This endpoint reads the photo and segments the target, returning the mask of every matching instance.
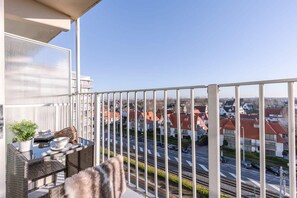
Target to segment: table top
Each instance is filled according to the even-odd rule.
[[[27,162],[32,163],[48,159],[56,159],[59,157],[70,154],[74,152],[82,150],[94,145],[95,144],[91,141],[81,138],[79,138],[77,144],[74,144],[68,143],[64,148],[60,149],[55,149],[54,145],[51,141],[49,142],[35,142],[31,151],[20,153],[29,161]],[[13,143],[13,144],[16,148],[18,147],[18,143]]]

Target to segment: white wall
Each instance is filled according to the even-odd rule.
[[[224,145],[223,144],[224,139],[224,135],[222,134],[220,134],[220,146]]]
[[[276,154],[275,155],[279,157],[283,157],[282,153],[283,151],[283,144],[281,143],[276,143]]]

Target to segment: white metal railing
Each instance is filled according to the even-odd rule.
[[[195,134],[194,111],[196,92],[207,89],[208,95],[208,173],[208,179],[209,197],[220,197],[221,192],[233,194],[233,196],[242,197],[247,190],[248,185],[242,183],[241,155],[240,133],[236,132],[235,139],[236,157],[235,161],[236,169],[236,179],[231,189],[226,189],[227,179],[221,178],[220,151],[220,142],[219,89],[226,87],[233,87],[235,95],[235,131],[240,131],[240,88],[244,86],[258,85],[259,99],[259,122],[260,144],[260,186],[256,193],[262,197],[276,196],[266,188],[265,119],[265,85],[269,84],[286,83],[288,86],[288,128],[289,150],[289,168],[290,197],[296,198],[296,180],[295,121],[295,106],[294,83],[297,79],[283,79],[278,80],[249,82],[202,86],[195,86],[149,89],[113,91],[81,94],[72,98],[82,98],[82,100],[76,99],[84,104],[87,96],[92,111],[87,116],[94,116],[94,129],[87,138],[94,140],[96,147],[95,158],[97,164],[108,158],[113,154],[119,153],[126,157],[127,171],[127,178],[128,184],[135,184],[136,189],[143,188],[147,197],[149,193],[149,185],[155,184],[153,188],[155,197],[162,196],[169,197],[171,190],[169,174],[176,174],[179,182],[175,188],[178,189],[178,196],[182,197],[183,188],[182,179],[189,179],[192,181],[193,193],[193,197],[196,197],[197,190],[196,185],[202,182],[197,176],[201,175],[196,166],[197,161],[196,156],[196,145],[194,140],[191,144],[192,154],[191,169],[191,177],[182,173],[185,170],[182,150],[180,116],[181,91],[185,92],[190,104],[191,124],[192,139],[195,140]],[[170,154],[168,148],[168,124],[163,124],[168,122],[167,109],[169,91],[170,93],[170,98],[175,97],[177,120],[177,148],[176,171],[170,170],[173,165],[169,160]],[[152,142],[148,140],[147,121],[147,117],[146,113],[143,114],[143,129],[144,143],[139,143],[139,122],[138,117],[141,112],[147,112],[147,103],[152,100],[153,123],[153,131]],[[158,152],[160,149],[157,140],[157,112],[162,112],[161,120],[164,127],[164,156],[161,160]],[[164,188],[159,187],[160,180],[157,175],[159,169],[163,169],[165,173],[164,184]],[[77,117],[76,127],[81,127],[80,120],[85,115],[80,115],[81,104],[75,106],[77,110]],[[148,166],[154,167],[154,176],[152,182],[149,183]],[[130,130],[131,126],[129,121],[131,118],[130,110],[134,110],[134,129]],[[157,111],[157,102],[162,104],[162,111]],[[84,137],[85,133],[82,126],[80,135]],[[116,111],[120,114],[118,122],[116,120]],[[140,172],[140,163],[144,165],[144,170]],[[150,155],[148,151],[151,146],[153,151]],[[123,128],[124,122],[124,116],[126,129]],[[119,135],[119,143],[117,144],[118,139],[116,135]],[[134,137],[130,134],[134,131]],[[113,146],[111,151],[110,145]]]

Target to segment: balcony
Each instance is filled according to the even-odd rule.
[[[265,96],[264,91],[267,86],[282,84],[287,88],[288,102],[289,175],[282,181],[286,188],[284,196],[296,197],[296,158],[295,143],[296,139],[295,124],[295,100],[294,89],[297,79],[289,79],[265,81],[206,85],[149,89],[127,90],[104,92],[71,94],[70,75],[66,72],[69,68],[69,51],[34,42],[27,49],[23,49],[20,57],[29,57],[30,64],[26,64],[27,70],[12,61],[7,61],[6,65],[10,67],[6,77],[7,102],[5,108],[5,122],[8,123],[16,119],[32,119],[42,128],[50,128],[53,132],[72,125],[77,128],[80,137],[95,142],[95,166],[118,153],[125,157],[125,167],[127,183],[130,189],[143,196],[157,197],[184,196],[197,197],[201,196],[218,197],[222,195],[229,197],[279,197],[279,191],[283,188],[279,185],[280,178],[266,171],[266,165],[271,162],[267,160],[266,149],[270,148],[265,139]],[[235,97],[235,113],[236,131],[240,131],[240,90],[250,86],[256,87],[258,93],[260,142],[259,146],[260,150],[259,159],[260,169],[246,169],[242,167],[240,133],[235,133],[235,158],[229,158],[227,163],[220,162],[220,122],[219,110],[220,90],[226,88],[231,89]],[[208,118],[207,145],[201,146],[196,138],[195,121],[195,106],[199,105],[199,96],[200,92],[207,93],[206,97],[208,109]],[[192,136],[190,140],[182,141],[181,103],[186,103],[188,116],[190,115],[189,126]],[[177,138],[169,138],[170,124],[168,114],[169,99],[177,108],[171,108],[177,115],[176,119],[177,127]],[[42,76],[30,71],[30,66],[35,66],[40,59],[44,60],[36,67]],[[144,118],[131,120],[130,109],[134,112],[134,119],[142,113]],[[57,59],[47,60],[51,51]],[[31,55],[36,51],[45,53],[35,57]],[[153,123],[152,131],[147,130],[149,121]],[[52,69],[51,65],[59,65],[64,67]],[[149,118],[146,112],[151,112],[153,116]],[[9,39],[16,39],[13,35],[8,35]],[[158,126],[162,126],[163,133],[162,135]],[[116,119],[116,112],[120,114],[119,119]],[[172,150],[171,144],[175,144],[176,148]],[[22,80],[30,83],[17,83]],[[63,83],[56,83],[57,79]],[[26,85],[19,88],[19,84]],[[15,55],[14,52],[6,55]],[[115,104],[120,104],[117,109]]]
[[[280,184],[274,182],[280,178],[272,176],[270,172],[266,172],[266,166],[271,162],[266,160],[266,151],[276,147],[265,140],[265,129],[263,125],[265,119],[263,114],[265,105],[264,86],[271,84],[286,83],[288,87],[289,101],[289,117],[293,118],[294,108],[293,85],[296,79],[287,80],[279,80],[218,85],[183,87],[152,89],[115,91],[73,95],[71,100],[82,101],[78,98],[87,98],[92,97],[94,102],[94,115],[84,115],[82,119],[86,116],[94,116],[94,136],[86,138],[94,139],[97,147],[96,154],[96,162],[99,163],[116,154],[124,155],[126,160],[127,182],[138,190],[143,189],[144,195],[166,196],[180,196],[189,195],[195,197],[201,194],[205,187],[210,195],[215,196],[222,194],[232,197],[239,195],[244,197],[249,196],[279,197]],[[235,101],[240,101],[239,92],[240,87],[253,85],[259,86],[259,110],[259,117],[260,143],[256,145],[260,147],[260,170],[251,170],[245,169],[241,166],[240,147],[240,137],[236,134],[235,138],[236,158],[225,164],[220,163],[219,122],[220,118],[218,112],[219,87],[234,87],[236,94]],[[202,147],[190,140],[188,145],[191,151],[187,153],[183,153],[184,143],[182,139],[181,123],[177,128],[176,149],[172,149],[169,135],[170,125],[164,125],[164,135],[159,137],[157,122],[157,112],[161,112],[161,123],[168,123],[167,109],[168,103],[168,97],[170,93],[170,99],[175,101],[177,107],[180,107],[181,98],[187,97],[190,107],[187,113],[191,115],[191,122],[194,123],[194,107],[198,102],[195,93],[204,89],[208,89],[208,101],[209,113],[208,128],[208,147]],[[152,111],[153,119],[153,132],[147,130],[147,124],[149,120],[145,113],[143,119],[129,122],[123,128],[123,114],[127,115],[126,120],[130,120],[130,109],[135,113],[134,118],[140,113]],[[295,157],[291,155],[289,161],[291,175],[286,178],[287,184],[285,196],[289,196],[296,185],[296,170],[292,166],[295,162]],[[102,118],[103,111],[113,116],[116,112],[120,113],[120,119],[114,125],[112,116],[109,116],[103,125]],[[177,116],[177,123],[180,123],[181,108],[177,108],[175,112]],[[295,120],[291,119],[288,125],[294,128]],[[290,141],[290,147],[293,154],[294,142]],[[239,121],[239,114],[236,110],[235,121]],[[162,103],[162,109],[157,108],[156,103]],[[191,123],[191,130],[195,134],[195,127]],[[113,108],[115,103],[119,104],[119,109]],[[295,139],[295,135],[290,135],[291,141]],[[86,132],[80,130],[82,138]],[[249,139],[246,145],[253,145]],[[259,178],[250,175],[257,174]],[[186,94],[181,96],[181,91]],[[160,141],[165,146],[160,146]],[[103,147],[106,151],[102,154]],[[77,123],[73,123],[78,129]],[[138,129],[141,124],[142,130]],[[130,108],[131,103],[135,104]]]
[[[231,197],[279,197],[279,178],[266,171],[266,165],[271,161],[265,160],[267,156],[265,150],[270,149],[270,144],[265,139],[264,115],[265,103],[264,87],[281,83],[288,87],[288,101],[289,153],[289,176],[285,178],[286,190],[284,196],[291,195],[296,192],[295,144],[294,85],[297,79],[280,80],[201,86],[178,87],[151,89],[127,90],[104,92],[57,95],[37,98],[26,94],[26,101],[18,100],[13,93],[9,95],[11,104],[6,107],[6,123],[21,117],[34,120],[43,128],[49,128],[53,131],[72,125],[76,127],[79,133],[79,137],[93,141],[95,145],[95,166],[118,153],[125,157],[125,168],[128,187],[139,195],[161,197],[180,196],[190,196],[194,197],[201,196],[217,197],[224,195]],[[244,169],[241,164],[241,139],[237,132],[234,137],[235,157],[229,158],[227,163],[220,163],[220,142],[219,109],[220,89],[231,88],[235,91],[235,117],[236,127],[235,131],[239,131],[240,127],[238,107],[240,99],[239,89],[246,86],[256,86],[259,93],[259,116],[260,144],[256,145],[260,147],[260,169]],[[199,105],[199,97],[200,92],[208,92],[207,98],[208,112],[208,129],[207,134],[208,146],[201,146],[196,138],[196,126],[195,106]],[[168,113],[168,98],[177,108],[171,108],[170,112],[176,113],[176,120],[170,120]],[[18,89],[15,80],[19,80],[12,75],[8,75],[7,86]],[[177,138],[170,137],[170,128],[175,121],[177,123],[176,130]],[[182,139],[184,129],[193,136],[189,139]],[[18,69],[7,74],[23,75]],[[182,102],[187,106],[187,111],[181,112]],[[185,114],[189,115],[189,120],[181,120],[181,116]],[[39,90],[35,89],[34,95],[40,95]],[[250,145],[252,140],[246,140],[245,144]],[[67,74],[63,78],[67,83]],[[148,131],[149,122],[152,127]],[[66,85],[63,91],[67,92]],[[10,39],[15,38],[10,35]]]

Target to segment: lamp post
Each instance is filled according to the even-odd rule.
[[[245,161],[245,138],[244,131],[244,127],[241,127],[243,132],[243,161]]]

